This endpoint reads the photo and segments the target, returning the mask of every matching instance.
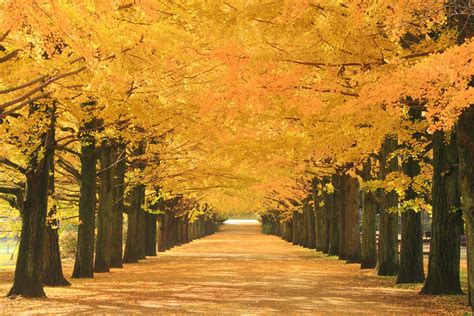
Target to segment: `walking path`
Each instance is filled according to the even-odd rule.
[[[463,297],[438,297],[418,296],[416,288],[393,288],[393,278],[375,277],[371,271],[360,270],[358,266],[346,264],[333,258],[327,258],[311,250],[292,245],[274,236],[261,235],[259,225],[251,223],[236,225],[223,225],[219,233],[190,243],[136,264],[126,265],[124,269],[114,269],[111,273],[97,274],[94,279],[72,280],[73,285],[68,288],[46,288],[48,299],[42,300],[10,299],[0,298],[0,314],[24,312],[29,313],[118,313],[122,314],[139,313],[168,313],[245,314],[332,313],[419,314],[447,313],[460,314],[468,310]],[[13,270],[0,270],[0,295],[5,296],[11,284]],[[67,263],[65,268],[66,276],[71,274],[71,263]]]

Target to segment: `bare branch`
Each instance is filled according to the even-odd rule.
[[[49,92],[38,96],[31,99],[29,99],[23,102],[6,112],[2,113],[0,113],[0,119],[2,119],[8,116],[13,114],[25,106],[31,103],[39,100],[45,98],[50,97],[48,96],[52,93],[50,92]]]
[[[11,59],[12,58],[16,57],[18,55],[19,49],[17,49],[1,57],[0,58],[0,63],[3,63]]]
[[[31,90],[20,97],[0,105],[0,110],[4,110],[6,108],[10,106],[18,103],[26,99],[27,99],[34,94],[39,91],[53,83],[59,80],[79,73],[85,70],[87,68],[84,66],[80,68],[70,72],[65,73],[52,77],[39,86]]]
[[[42,81],[46,79],[47,77],[48,76],[44,75],[43,76],[21,85],[9,88],[2,90],[0,90],[0,94],[4,94],[13,92],[19,90],[23,89],[37,83]]]
[[[22,174],[26,174],[26,169],[19,165],[13,162],[7,158],[0,158],[0,163],[1,163],[14,169],[22,173]]]

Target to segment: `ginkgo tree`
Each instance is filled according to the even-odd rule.
[[[472,239],[472,132],[473,75],[472,8],[470,1],[340,1],[282,0],[265,3],[238,0],[220,1],[21,1],[9,0],[1,3],[0,105],[3,148],[10,153],[2,158],[2,192],[25,201],[21,208],[23,224],[17,268],[11,295],[42,296],[42,250],[48,210],[67,208],[79,215],[78,240],[74,277],[85,277],[143,259],[156,245],[157,231],[164,250],[174,243],[189,240],[188,223],[193,221],[208,233],[212,231],[203,220],[215,220],[214,212],[261,211],[266,225],[277,225],[273,231],[295,242],[374,269],[381,275],[398,275],[397,283],[424,281],[421,220],[421,210],[433,212],[432,254],[424,294],[459,293],[459,245],[461,218],[456,214],[456,225],[446,225],[452,207],[463,209],[469,245]],[[455,154],[459,153],[462,206],[457,192],[457,170],[447,174],[445,170],[457,165]],[[128,231],[124,258],[122,254],[123,213],[127,214]],[[380,242],[375,246],[375,219],[377,207],[380,211]],[[402,212],[401,251],[398,256],[398,212]],[[358,208],[362,209],[363,235],[359,238]],[[24,182],[11,180],[19,174],[26,174]],[[452,260],[435,261],[452,255]],[[94,245],[96,216],[97,237]]]

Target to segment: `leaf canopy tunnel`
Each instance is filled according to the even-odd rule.
[[[469,0],[387,1],[280,0],[269,2],[234,0],[224,1],[8,0],[0,2],[0,125],[1,132],[0,189],[3,210],[16,226],[21,216],[21,237],[14,283],[9,296],[44,296],[43,284],[68,285],[62,271],[57,237],[65,221],[79,230],[73,278],[86,278],[141,259],[216,231],[216,224],[232,214],[260,215],[264,231],[276,234],[287,240],[375,269],[379,275],[396,275],[399,283],[425,282],[422,294],[461,294],[459,271],[461,234],[466,234],[469,254],[473,254],[474,174],[471,161],[474,155],[474,41],[473,3]],[[422,214],[432,214],[430,261],[426,278],[423,263]],[[474,256],[468,254],[469,274],[474,273]],[[467,288],[474,291],[474,277]],[[402,244],[398,252],[398,233]]]

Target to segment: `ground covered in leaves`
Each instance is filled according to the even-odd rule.
[[[13,300],[4,298],[12,282],[13,269],[0,269],[0,314],[33,313],[123,313],[208,313],[249,314],[326,313],[425,314],[443,313],[460,315],[468,311],[465,296],[430,297],[417,295],[419,286],[394,287],[392,278],[377,277],[370,270],[360,270],[358,265],[345,263],[288,243],[276,237],[260,234],[260,227],[254,224],[223,225],[219,233],[176,248],[136,264],[125,265],[124,269],[114,269],[111,273],[97,274],[94,279],[72,280],[73,286],[66,288],[46,288],[47,299],[28,300],[20,298]],[[72,262],[65,262],[65,273],[70,277]]]

